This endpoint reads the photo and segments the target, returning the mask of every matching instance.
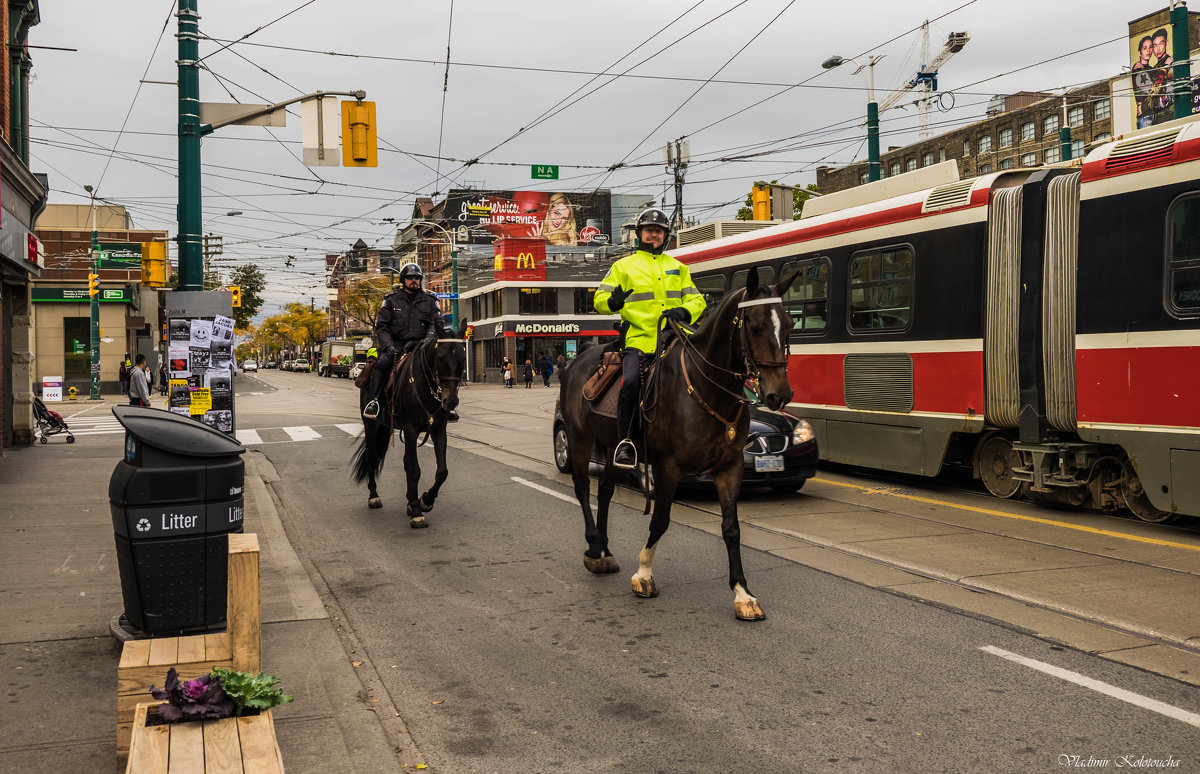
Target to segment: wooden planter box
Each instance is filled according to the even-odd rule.
[[[147,715],[156,710],[160,703],[138,703],[132,725],[132,737],[126,774],[172,774],[220,772],[224,774],[283,774],[284,770],[270,709],[256,716],[146,726]]]

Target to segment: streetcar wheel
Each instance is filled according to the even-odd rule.
[[[1152,523],[1169,523],[1176,520],[1180,514],[1163,511],[1159,509],[1151,503],[1137,474],[1131,462],[1127,459],[1124,464],[1124,476],[1122,482],[1122,494],[1129,509],[1141,520]]]
[[[998,498],[1007,499],[1014,497],[1021,489],[1021,482],[1014,477],[1012,468],[1021,466],[1020,454],[1013,449],[1011,439],[998,433],[987,437],[979,446],[977,467],[982,481],[989,492]]]

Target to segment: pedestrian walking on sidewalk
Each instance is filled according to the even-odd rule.
[[[135,406],[150,406],[149,398],[150,376],[149,370],[144,354],[137,354],[134,368],[129,373],[128,378],[129,404]]]
[[[541,372],[544,383],[544,387],[548,388],[550,385],[550,378],[554,370],[553,364],[548,354],[544,354],[542,357],[541,366]]]
[[[523,375],[526,389],[531,389],[533,378],[533,367],[531,361],[527,359],[525,363]]]

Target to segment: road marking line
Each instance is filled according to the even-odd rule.
[[[256,430],[250,429],[236,430],[236,437],[238,441],[244,445],[253,445],[262,444],[263,442]]]
[[[1123,539],[1131,541],[1195,551],[1200,551],[1200,545],[1193,545],[1124,533],[1029,516],[1025,516],[992,509],[970,506],[913,495],[908,495],[895,492],[885,492],[891,496],[922,503],[947,507],[984,514],[1073,530]],[[873,490],[860,484],[852,484],[829,480],[821,477],[813,477],[814,482],[855,489],[869,494]]]
[[[511,480],[544,493],[561,500],[573,504],[578,504],[577,499],[572,495],[567,495],[544,486],[529,481],[519,477],[513,476]],[[597,499],[593,496],[589,498],[593,508],[598,508]]]
[[[119,429],[99,430],[91,429],[77,430],[74,429],[62,432],[69,432],[73,435],[77,436],[105,434],[114,434],[124,432],[124,429]]]
[[[1050,664],[1022,656],[1000,648],[988,645],[978,648],[983,651],[1106,695],[1200,728],[1200,715],[1179,708],[1154,699],[1149,698]]]
[[[356,424],[335,424],[334,426],[340,429],[352,437],[356,437],[362,433],[364,429],[362,423]]]
[[[322,437],[313,428],[306,426],[298,426],[296,427],[285,427],[281,428],[284,432],[288,434],[293,441],[301,441],[314,440]]]

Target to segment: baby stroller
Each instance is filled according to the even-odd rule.
[[[48,443],[48,436],[62,433],[66,433],[68,443],[74,443],[75,439],[61,415],[48,409],[41,399],[34,396],[34,412],[42,445]]]

